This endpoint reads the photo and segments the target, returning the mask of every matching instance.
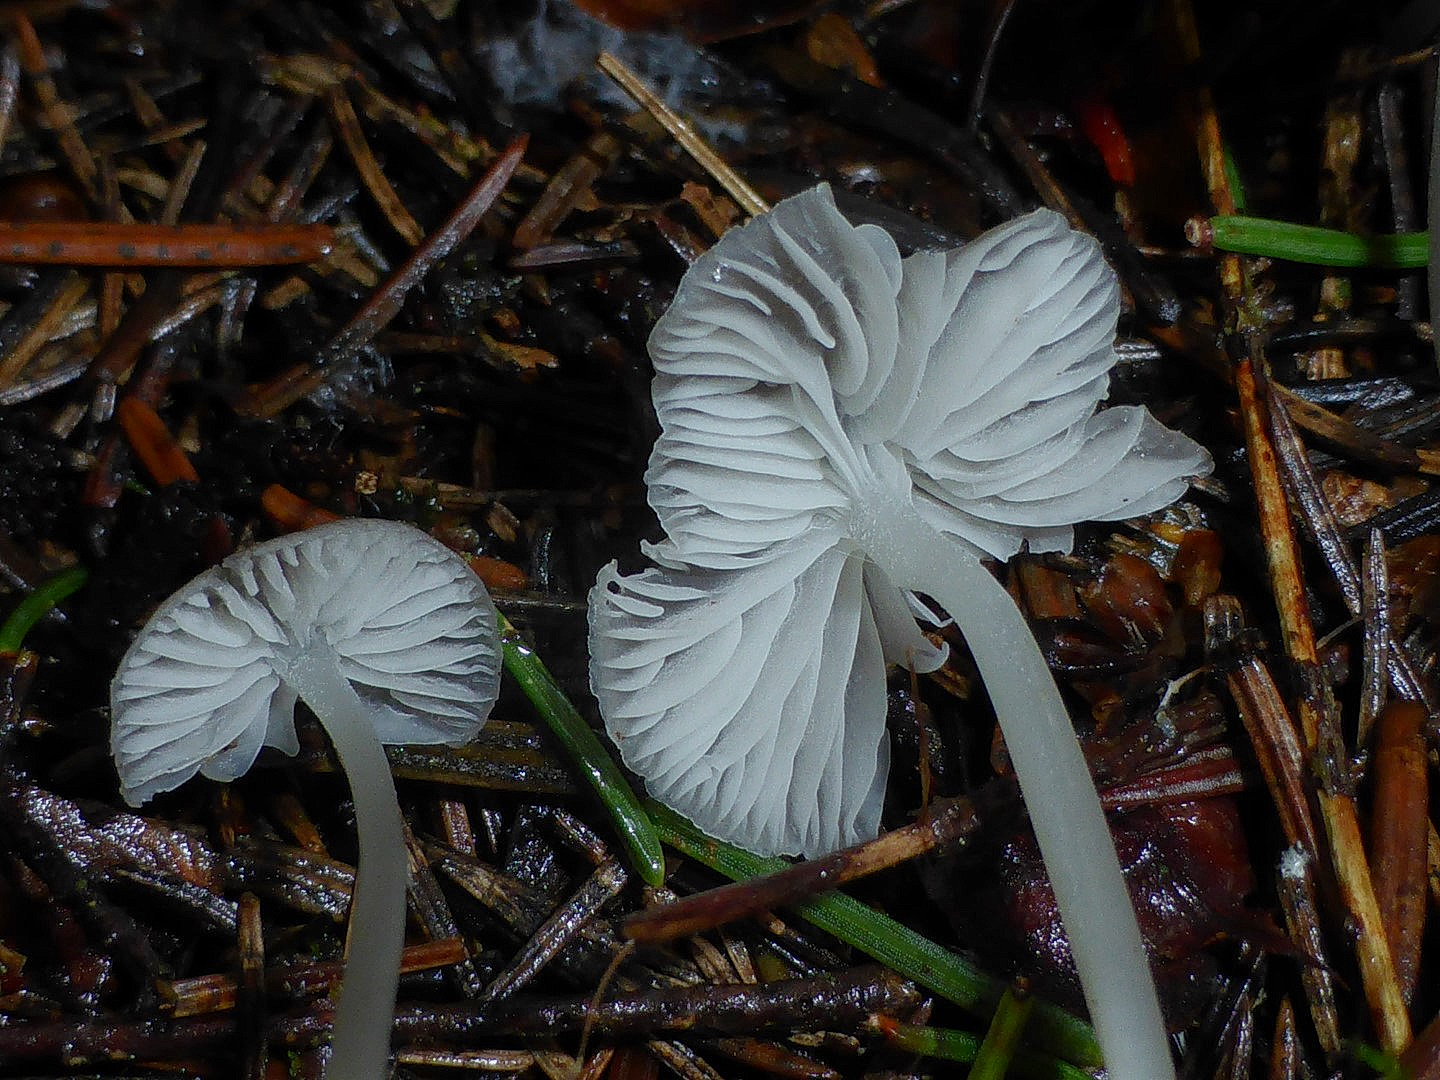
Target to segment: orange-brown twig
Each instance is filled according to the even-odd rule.
[[[136,396],[128,395],[117,406],[116,415],[134,452],[156,483],[163,487],[179,481],[199,483],[199,475],[185,453],[154,408]]]
[[[21,11],[14,13],[12,24],[21,64],[62,153],[73,174],[85,189],[87,196],[95,198],[97,169],[94,158],[75,125],[73,108],[60,97],[41,42],[30,18]]]
[[[169,1015],[174,1018],[197,1016],[234,1009],[236,999],[236,982],[231,975],[208,975],[176,980],[166,988],[170,997]],[[297,994],[326,992],[338,981],[342,973],[342,964],[323,961],[315,963],[278,965],[265,972],[266,987],[273,993]],[[406,947],[402,955],[400,973],[407,974],[457,964],[466,957],[464,944],[459,938],[448,938]]]
[[[56,299],[30,328],[9,350],[0,361],[0,389],[13,384],[33,358],[59,333],[64,322],[89,289],[89,282],[83,277],[72,273],[56,295]]]
[[[261,497],[262,509],[276,527],[283,532],[292,532],[340,520],[341,516],[313,504],[278,484],[272,484],[263,491]]]
[[[343,87],[337,85],[331,87],[324,97],[342,143],[350,155],[367,189],[395,230],[411,246],[419,244],[425,233],[386,178],[383,169],[369,146],[348,95]]]
[[[666,129],[669,133],[727,192],[748,215],[754,216],[769,210],[768,204],[742,176],[719,156],[698,133],[690,122],[668,107],[630,67],[612,53],[602,51],[595,65],[615,82]]]
[[[480,555],[466,555],[466,560],[479,578],[490,588],[509,590],[518,590],[526,588],[529,582],[527,576],[522,569],[507,561],[495,557]]]
[[[146,224],[65,222],[61,223],[0,223],[0,263],[47,265],[208,268],[301,264],[320,260],[335,246],[335,230],[329,225],[217,224],[154,225]]]

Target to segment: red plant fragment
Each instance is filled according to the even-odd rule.
[[[603,22],[622,30],[652,32],[670,30],[676,31],[697,42],[711,42],[753,34],[797,21],[817,5],[813,0],[747,0],[738,4],[727,0],[575,0],[575,6]]]
[[[1136,177],[1130,143],[1112,106],[1098,98],[1087,98],[1076,101],[1075,110],[1081,131],[1101,155],[1111,180],[1121,187],[1133,186]]]

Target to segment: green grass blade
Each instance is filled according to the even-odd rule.
[[[1355,1060],[1373,1070],[1380,1080],[1411,1080],[1413,1073],[1409,1070],[1395,1057],[1377,1048],[1358,1041],[1347,1041],[1346,1047]]]
[[[82,567],[73,567],[57,574],[42,583],[17,604],[0,628],[0,653],[14,653],[20,651],[29,632],[40,619],[85,584],[89,573]]]
[[[658,886],[664,882],[663,850],[654,826],[614,760],[531,647],[503,614],[499,616],[504,665],[596,792],[611,817],[634,867],[646,883]]]
[[[981,1039],[978,1035],[956,1030],[887,1022],[881,1028],[888,1040],[899,1049],[924,1056],[963,1063],[975,1061],[980,1051]],[[1092,1073],[1046,1055],[1021,1050],[1015,1053],[1010,1074],[1030,1080],[1094,1080]]]
[[[1003,996],[996,1009],[966,1080],[1004,1080],[1014,1060],[1035,999],[1026,996],[1020,997],[1010,988]]]

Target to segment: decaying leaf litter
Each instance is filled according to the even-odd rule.
[[[1083,532],[1074,554],[1020,557],[1004,569],[1083,728],[1161,977],[1184,1076],[1372,1075],[1399,1054],[1416,1076],[1440,1071],[1440,1030],[1424,918],[1440,879],[1426,781],[1434,743],[1434,370],[1422,273],[1222,255],[1187,243],[1227,235],[1210,215],[1242,213],[1372,235],[1412,232],[1424,223],[1431,27],[1418,13],[1380,24],[1322,11],[1300,21],[1160,3],[1120,15],[916,3],[763,14],[740,26],[700,7],[660,25],[624,5],[593,5],[623,33],[556,4],[526,14],[406,2],[353,9],[273,4],[217,15],[203,4],[13,5],[0,58],[1,205],[13,224],[0,319],[0,553],[7,611],[0,861],[0,1069],[13,1076],[320,1073],[353,871],[353,820],[318,727],[302,721],[300,758],[272,757],[233,785],[195,782],[133,814],[121,805],[108,752],[105,686],[138,625],[164,596],[239,545],[345,515],[412,520],[465,555],[568,694],[585,709],[584,596],[599,566],[656,534],[639,480],[655,434],[644,340],[687,264],[751,211],[590,65],[602,47],[641,73],[768,202],[829,179],[847,215],[888,228],[904,249],[945,246],[1042,203],[1098,236],[1127,293],[1112,401],[1142,403],[1210,448],[1218,472],[1161,516]],[[458,1067],[516,1074],[933,1075],[975,1065],[976,1075],[1074,1075],[1094,1057],[1057,955],[1056,920],[979,680],[952,630],[952,660],[929,676],[891,676],[888,826],[942,852],[846,887],[864,903],[810,900],[627,952],[626,920],[658,903],[579,775],[514,683],[472,746],[395,751],[415,876],[394,1045],[402,1073]],[[701,845],[657,810],[677,894],[718,883],[697,861],[751,876],[761,861]],[[825,877],[764,895],[785,905]]]

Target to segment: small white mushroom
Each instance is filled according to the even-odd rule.
[[[1126,518],[1164,507],[1211,465],[1206,451],[1137,408],[1097,409],[1108,387],[1119,302],[1117,282],[1093,241],[1044,210],[992,230],[959,250],[901,255],[887,232],[846,222],[823,184],[732,230],[690,268],[650,340],[654,402],[663,428],[646,473],[649,495],[666,539],[645,549],[657,566],[630,577],[606,567],[591,594],[591,680],[609,731],[625,759],[654,794],[710,833],[760,852],[814,855],[876,834],[888,765],[883,674],[886,661],[931,671],[943,660],[914,623],[923,591],[956,620],[986,681],[1056,894],[1110,1075],[1122,1080],[1157,1080],[1173,1073],[1152,980],[1107,826],[1067,713],[1025,620],[978,557],[1070,548],[1074,522]]]
[[[326,729],[348,779],[355,806],[360,857],[351,909],[351,951],[336,1012],[328,1076],[341,1080],[379,1080],[386,1075],[390,1032],[403,939],[408,863],[398,802],[382,743],[462,743],[473,737],[488,716],[498,693],[501,658],[495,609],[484,587],[462,558],[419,530],[402,523],[352,520],[330,524],[243,549],[194,579],[162,604],[132,644],[112,682],[112,748],[125,799],[134,806],[197,775],[230,781],[247,772],[263,744],[294,754],[299,748],[292,714],[298,696]]]

